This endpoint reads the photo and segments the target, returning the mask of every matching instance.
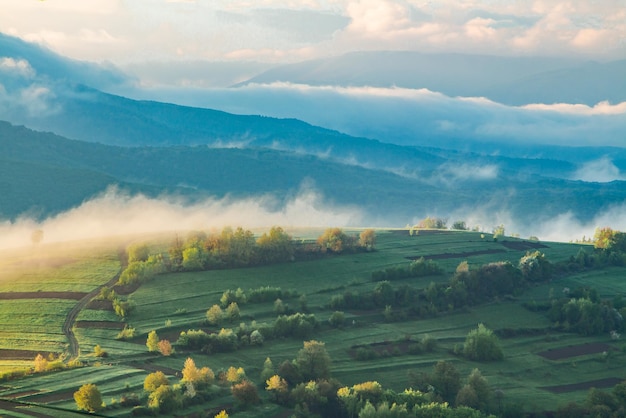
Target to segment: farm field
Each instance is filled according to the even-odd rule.
[[[80,366],[0,381],[0,415],[12,417],[35,416],[68,416],[77,408],[71,395],[83,384],[96,383],[108,408],[99,413],[106,417],[129,416],[132,406],[122,404],[125,397],[143,396],[143,382],[148,374],[159,369],[177,383],[186,358],[191,356],[199,366],[208,366],[217,373],[231,367],[241,367],[258,388],[264,403],[244,411],[237,407],[230,393],[221,392],[208,402],[177,412],[176,416],[212,416],[225,407],[232,416],[287,416],[284,408],[269,402],[260,374],[267,356],[276,365],[295,358],[305,339],[324,342],[330,356],[332,376],[348,386],[374,379],[385,387],[399,392],[412,385],[414,374],[428,373],[439,360],[452,362],[464,378],[478,367],[493,390],[499,390],[502,402],[523,406],[525,412],[553,410],[572,401],[583,402],[590,387],[609,388],[620,382],[626,363],[623,344],[607,335],[586,336],[557,330],[544,312],[525,309],[524,303],[545,303],[565,288],[593,286],[604,299],[625,294],[624,269],[615,267],[556,274],[550,281],[533,284],[519,294],[444,312],[425,318],[408,317],[390,321],[380,309],[344,308],[345,324],[337,329],[328,323],[335,310],[329,306],[333,297],[348,292],[371,293],[377,285],[371,274],[376,271],[408,264],[419,257],[436,262],[443,274],[392,280],[392,286],[407,285],[416,289],[426,289],[433,283],[447,283],[463,260],[473,269],[490,262],[510,261],[515,267],[527,251],[540,250],[551,263],[565,262],[582,250],[594,252],[590,245],[530,241],[507,237],[494,242],[490,233],[424,230],[413,236],[406,230],[376,230],[376,251],[323,256],[307,260],[257,267],[161,274],[122,295],[133,302],[134,310],[123,321],[105,301],[94,301],[97,290],[117,277],[125,261],[119,252],[130,240],[69,244],[62,250],[57,246],[8,252],[0,260],[5,272],[0,278],[0,318],[2,322],[0,348],[0,371],[29,367],[37,353],[73,356],[64,328],[71,311],[75,311],[70,324],[77,344]],[[283,300],[286,311],[313,314],[320,325],[308,338],[288,337],[268,340],[261,346],[244,346],[235,351],[223,353],[203,353],[176,346],[175,342],[181,331],[200,329],[208,332],[273,323],[277,318],[274,301],[240,304],[240,319],[215,326],[207,323],[206,310],[219,303],[223,292],[240,288],[245,292],[267,285],[294,293]],[[499,335],[505,359],[495,362],[470,361],[454,352],[480,322]],[[169,357],[147,352],[146,337],[153,330],[174,344],[175,353]],[[431,352],[411,353],[408,347],[427,336],[437,342]],[[151,252],[167,254],[169,238],[159,237],[150,242]],[[370,360],[359,360],[355,352],[365,346],[379,354]],[[323,231],[309,230],[290,233],[302,239],[312,239]],[[116,337],[124,327],[134,328],[135,336],[125,341]],[[109,355],[103,359],[93,355],[96,344]]]

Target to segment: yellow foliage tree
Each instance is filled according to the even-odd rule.
[[[91,383],[81,386],[73,395],[75,401],[79,410],[84,410],[92,413],[101,410],[103,407],[102,397],[100,392],[96,385]]]

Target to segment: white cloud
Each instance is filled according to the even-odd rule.
[[[608,157],[606,157],[599,159],[584,163],[574,174],[572,178],[575,180],[580,180],[588,182],[609,182],[617,180],[626,180],[626,178]]]
[[[550,111],[566,114],[583,115],[615,115],[626,114],[626,102],[622,102],[614,105],[611,105],[608,101],[604,101],[592,106],[581,104],[570,104],[566,103],[550,104],[531,104],[522,106],[522,108],[533,110]]]
[[[35,71],[27,60],[23,59],[16,59],[9,57],[0,57],[0,71],[7,72],[12,74],[16,74],[23,77],[30,78],[34,76],[36,72]]]
[[[26,1],[0,0],[0,27],[25,39],[36,40],[63,54],[74,58],[122,63],[152,59],[253,59],[286,62],[354,51],[375,49],[471,52],[511,54],[588,54],[592,56],[624,57],[626,53],[626,7],[621,0],[594,2],[583,0],[518,2],[445,0],[434,2],[415,0],[277,0],[245,1],[219,0],[208,2],[177,0],[158,2],[147,0],[102,0]],[[341,18],[351,19],[348,25],[340,25]],[[305,16],[315,17],[316,25]]]

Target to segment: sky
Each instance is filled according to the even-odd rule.
[[[124,65],[148,61],[257,61],[275,63],[295,62],[360,50],[417,50],[423,52],[463,52],[514,55],[583,55],[599,59],[626,59],[626,3],[622,0],[438,0],[159,0],[0,0],[0,31],[30,41],[38,42],[63,55],[76,59]]]

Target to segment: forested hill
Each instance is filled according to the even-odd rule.
[[[49,133],[43,133],[1,122],[0,127],[0,217],[12,219],[25,212],[41,217],[74,207],[114,184],[130,192],[156,196],[167,194],[186,197],[191,200],[214,196],[250,197],[270,194],[279,202],[293,196],[305,185],[321,193],[329,203],[358,207],[365,213],[369,222],[404,224],[418,216],[458,213],[460,207],[468,213],[475,210],[508,211],[523,222],[552,217],[570,211],[582,218],[590,218],[608,205],[626,199],[626,190],[622,182],[602,183],[585,183],[541,176],[522,176],[512,171],[493,176],[478,177],[466,174],[465,178],[440,169],[424,170],[422,176],[403,176],[386,171],[347,164],[306,154],[262,148],[213,148],[205,146],[137,147],[122,147],[71,140]],[[441,154],[438,161],[451,162]]]

